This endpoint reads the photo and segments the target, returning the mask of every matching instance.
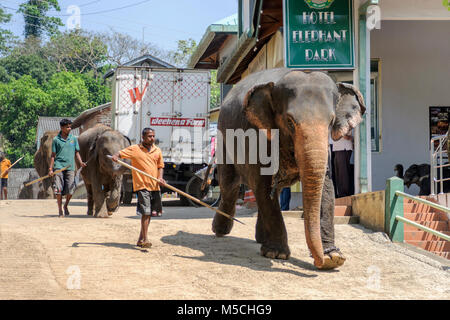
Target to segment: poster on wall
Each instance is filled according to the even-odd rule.
[[[285,63],[287,68],[306,69],[354,69],[355,65],[354,56],[353,0],[283,0],[283,13],[285,32],[284,31],[285,45]]]
[[[430,106],[429,109],[429,118],[430,138],[430,142],[432,138],[446,134],[449,128],[449,120],[450,106],[443,107],[439,106]],[[435,148],[437,147],[438,141],[435,141]],[[446,144],[443,148],[446,149]]]

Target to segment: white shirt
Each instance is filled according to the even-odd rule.
[[[347,139],[342,138],[337,141],[332,141],[333,148],[333,152],[336,151],[353,150],[353,144],[351,140],[347,140]]]

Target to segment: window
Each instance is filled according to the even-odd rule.
[[[379,71],[380,67],[380,59],[372,59],[371,62],[371,148],[372,152],[381,152],[381,128],[380,121],[381,123],[380,102],[380,75]]]

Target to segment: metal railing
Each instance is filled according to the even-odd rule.
[[[443,172],[443,168],[450,166],[450,163],[444,164],[444,158],[448,158],[446,150],[444,150],[444,146],[447,144],[448,134],[438,136],[431,139],[430,144],[430,189],[431,195],[435,195],[438,188],[437,188],[439,183],[440,187],[440,193],[443,193],[443,185],[444,181],[450,180],[450,177],[444,179]],[[435,151],[435,141],[438,141],[438,145]],[[438,168],[439,170],[439,175],[437,173]],[[437,177],[439,176],[439,179]]]
[[[394,217],[398,221],[411,225],[428,233],[432,234],[445,240],[450,241],[450,236],[442,233],[433,229],[427,227],[398,215]],[[437,209],[445,212],[450,214],[450,208],[432,202],[421,198],[410,195],[400,191],[396,191],[395,194],[396,196],[401,197],[399,196],[405,197],[419,203],[421,203]]]

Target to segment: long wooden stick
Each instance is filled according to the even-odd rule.
[[[15,161],[8,169],[9,170],[22,159],[25,157],[23,155],[22,157]],[[3,178],[4,174],[2,171],[1,177]]]
[[[27,184],[24,185],[25,187],[38,182],[46,179],[52,176],[48,175],[47,175],[42,177],[41,177],[32,181],[27,183]],[[58,173],[68,169],[70,167],[68,166],[65,167],[61,169],[57,169],[59,170],[54,171],[53,175],[57,174]]]
[[[130,169],[140,173],[163,185],[168,188],[194,201],[201,205],[206,207],[228,218],[229,219],[234,220],[244,225],[246,224],[218,209],[212,207],[198,199],[166,183],[162,183],[156,178],[147,173],[136,168],[120,160],[117,160],[118,163]],[[109,158],[112,158],[112,156],[108,155]]]

